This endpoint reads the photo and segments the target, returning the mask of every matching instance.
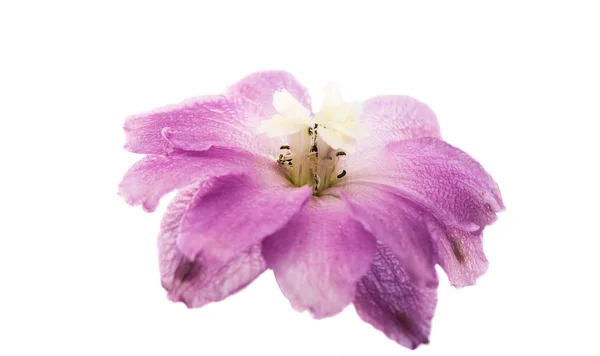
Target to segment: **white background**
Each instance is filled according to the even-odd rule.
[[[260,69],[287,69],[311,90],[317,108],[324,84],[337,80],[346,99],[362,99],[381,94],[409,94],[429,104],[439,117],[445,139],[476,157],[499,182],[508,209],[486,233],[485,247],[491,268],[476,286],[455,291],[443,276],[430,344],[419,348],[415,355],[507,355],[545,354],[598,355],[598,221],[598,122],[600,118],[600,13],[591,2],[468,2],[379,2],[248,1],[235,3],[217,0],[182,3],[171,1],[158,5],[148,2],[3,2],[0,6],[1,233],[0,260],[0,355],[398,355],[410,353],[358,319],[352,307],[334,318],[318,321],[292,311],[269,272],[231,299],[195,311],[167,301],[158,279],[155,238],[168,196],[154,215],[127,206],[115,193],[121,176],[139,157],[121,150],[125,139],[121,127],[126,116],[198,95],[216,93],[247,74]]]

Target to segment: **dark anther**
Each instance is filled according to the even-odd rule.
[[[285,163],[288,163],[288,165],[292,165],[292,161],[293,159],[289,154],[287,155],[279,154],[277,161],[277,163],[281,165],[285,165]]]
[[[288,145],[282,145],[280,148],[281,150],[286,149],[290,149],[290,146]]]
[[[337,176],[338,179],[343,178],[346,174],[346,170],[344,170],[338,175]]]
[[[346,155],[346,153],[342,151],[340,151],[336,153],[336,156],[342,156]]]
[[[311,152],[318,152],[318,150],[317,145],[312,145],[311,150]]]
[[[310,126],[308,129],[308,133],[311,137],[313,133],[313,130]]]
[[[318,125],[319,124],[315,124],[314,127],[314,129],[317,129]]]

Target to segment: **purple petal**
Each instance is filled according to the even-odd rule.
[[[369,128],[369,139],[359,142],[358,150],[365,150],[382,147],[391,142],[407,139],[426,137],[433,137],[440,138],[440,130],[437,118],[433,111],[425,104],[409,96],[390,95],[370,98],[363,105],[363,111],[360,122]]]
[[[437,284],[437,274],[430,269],[431,263],[438,263],[445,271],[452,285],[458,288],[469,285],[475,284],[476,279],[485,273],[489,264],[483,251],[482,241],[483,229],[474,232],[470,232],[446,226],[425,209],[377,185],[349,184],[330,191],[334,194],[339,194],[349,207],[355,219],[359,222],[401,260],[406,271],[416,284],[425,285],[434,280]]]
[[[496,213],[504,209],[499,188],[492,178],[479,163],[465,153],[441,140],[433,138],[421,138],[394,142],[385,147],[365,153],[352,156],[346,164],[348,175],[347,182],[378,183],[425,208],[431,212],[446,225],[458,227],[464,230],[475,231],[496,221]]]
[[[225,95],[233,102],[242,107],[248,112],[253,113],[247,117],[248,126],[252,128],[252,132],[255,133],[259,125],[260,121],[272,118],[276,111],[272,104],[273,100],[273,94],[277,91],[286,90],[300,102],[306,108],[311,109],[311,99],[308,92],[290,73],[283,71],[262,71],[251,74],[247,76],[228,88]],[[254,152],[260,152],[275,156],[280,153],[279,147],[287,143],[286,138],[282,137],[269,138],[265,135],[256,135],[254,141]]]
[[[433,219],[428,224],[434,246],[436,261],[445,271],[452,285],[458,288],[475,284],[476,280],[487,271],[488,265],[488,261],[483,251],[482,237],[483,231],[470,232],[446,226]]]
[[[261,112],[263,117],[258,119],[271,118],[276,112],[272,104],[273,100],[273,94],[277,91],[284,89],[294,96],[304,107],[311,109],[311,100],[308,92],[290,73],[282,71],[262,71],[249,75],[230,87],[225,94],[235,101],[253,107],[258,111]]]
[[[271,144],[267,138],[259,138],[256,133],[256,118],[262,118],[260,114],[223,96],[206,96],[187,100],[183,103],[156,110],[150,113],[133,116],[128,118],[125,123],[126,141],[125,148],[133,152],[139,153],[160,154],[167,152],[174,147],[189,151],[201,151],[206,150],[213,146],[231,148],[237,148],[258,154],[268,153],[272,145],[278,147],[277,143]]]
[[[245,111],[224,96],[205,96],[186,100],[182,103],[157,109],[151,112],[132,116],[126,119],[124,127],[126,135],[125,149],[136,153],[159,154],[166,152],[171,145],[169,143],[176,139],[175,146],[183,145],[193,142],[195,150],[205,150],[212,146],[238,147],[250,139],[248,134],[253,134],[244,126]]]
[[[330,196],[322,196],[311,200],[287,226],[263,241],[263,255],[269,268],[273,269],[276,278],[282,292],[290,301],[293,307],[300,312],[309,310],[315,318],[323,318],[337,314],[353,300],[357,281],[368,271],[375,249],[375,238],[352,218],[341,201]]]
[[[259,155],[269,154],[276,155],[282,143],[276,140],[256,133],[260,121],[266,118],[263,114],[252,107],[245,106],[225,97],[221,97],[218,102],[210,106],[205,102],[199,104],[191,110],[190,114],[198,115],[193,125],[175,125],[164,127],[161,134],[173,146],[188,151],[204,151],[212,146],[241,149]],[[207,110],[207,105],[212,112],[203,112],[201,117],[197,112]]]
[[[274,91],[285,89],[293,95],[306,107],[310,109],[310,98],[307,91],[289,73],[273,71],[255,73],[243,79],[229,88],[225,95],[204,96],[187,100],[179,104],[158,109],[151,112],[132,116],[126,119],[124,127],[126,134],[125,148],[135,153],[162,154],[174,147],[189,151],[202,151],[212,147],[238,148],[257,154],[275,154],[283,142],[281,138],[271,139],[256,133],[260,121],[271,118],[275,112],[272,103]]]
[[[231,175],[211,178],[205,181],[188,210],[181,226],[181,234],[178,244],[181,251],[190,259],[201,255],[204,260],[213,263],[225,263],[252,246],[259,243],[267,236],[285,226],[288,222],[302,207],[312,195],[312,189],[308,186],[294,187],[282,176],[267,177],[258,175]]]
[[[191,308],[200,307],[208,303],[222,300],[244,287],[256,278],[265,270],[266,266],[260,251],[260,244],[252,247],[224,265],[213,265],[205,263],[201,259],[191,260],[185,257],[177,247],[181,222],[188,207],[199,189],[200,184],[195,184],[181,190],[168,207],[162,220],[161,229],[158,240],[161,281],[163,286],[167,290],[169,299],[182,302]]]
[[[156,155],[147,156],[132,166],[125,175],[119,186],[119,194],[131,205],[137,205],[141,204],[146,211],[155,211],[161,197],[173,190],[181,188],[211,176],[219,176],[224,174],[249,171],[254,169],[252,164],[260,165],[265,168],[271,167],[258,158],[253,162],[248,157],[224,149],[212,149],[205,152],[177,152],[168,156]]]
[[[437,284],[438,279],[435,270],[431,267],[435,264],[432,248],[432,243],[423,212],[418,206],[390,192],[366,185],[348,185],[341,193],[341,197],[347,205],[354,219],[358,221],[402,261],[404,269],[415,283],[422,285],[433,283]]]
[[[358,283],[354,303],[357,313],[364,321],[369,323],[382,332],[389,338],[406,347],[414,349],[419,345],[428,343],[428,339],[437,301],[437,283],[427,286],[420,286],[412,280],[404,267],[403,262],[382,244],[378,244],[374,260],[371,269]]]

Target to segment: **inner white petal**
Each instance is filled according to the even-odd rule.
[[[356,138],[350,136],[339,130],[332,129],[328,128],[319,128],[319,135],[323,140],[326,143],[334,150],[342,150],[348,154],[350,154],[354,152],[356,144]]]
[[[273,105],[276,111],[283,116],[291,120],[303,120],[310,117],[311,113],[310,109],[306,108],[291,94],[287,90],[282,90],[274,93],[273,98]]]

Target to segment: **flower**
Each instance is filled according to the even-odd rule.
[[[155,210],[161,197],[172,190],[180,190],[165,212],[158,239],[161,280],[171,300],[184,302],[190,308],[221,300],[245,287],[268,268],[272,269],[280,289],[297,311],[309,310],[315,318],[334,316],[352,302],[359,316],[396,342],[412,349],[427,342],[437,300],[438,277],[434,266],[439,263],[455,287],[470,285],[487,270],[488,263],[482,249],[482,230],[496,220],[496,213],[504,209],[498,186],[482,166],[465,153],[441,140],[437,117],[427,105],[407,96],[378,96],[361,103],[345,103],[334,86],[328,86],[321,110],[313,115],[307,91],[287,72],[271,71],[252,74],[227,89],[224,94],[197,98],[125,120],[126,150],[147,155],[129,169],[119,187],[120,194],[130,205],[142,205],[147,212]]]

